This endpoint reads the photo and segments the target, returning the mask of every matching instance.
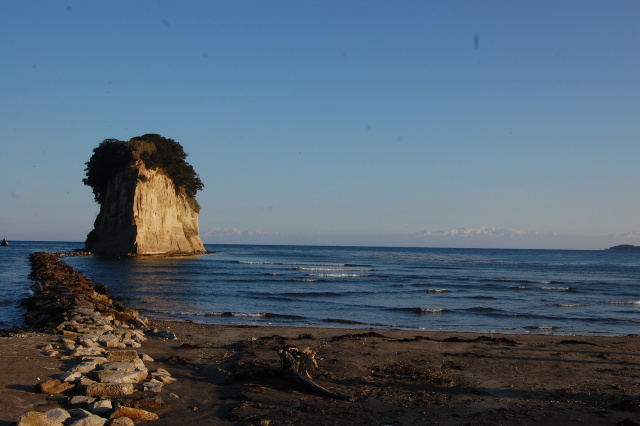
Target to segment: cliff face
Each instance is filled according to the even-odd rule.
[[[176,192],[173,182],[162,172],[146,168],[139,163],[115,174],[108,184],[104,198],[100,205],[100,211],[94,223],[94,229],[87,237],[86,248],[93,252],[109,256],[166,254],[171,253],[201,253],[205,251],[203,244],[199,236],[198,213],[194,209],[187,196]]]

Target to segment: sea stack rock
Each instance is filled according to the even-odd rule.
[[[100,205],[100,211],[85,243],[86,249],[98,254],[115,257],[131,255],[194,254],[206,252],[199,235],[198,215],[200,209],[194,194],[204,187],[192,166],[185,161],[187,155],[179,143],[156,134],[147,134],[125,142],[108,138],[96,148],[85,170],[87,177],[82,181],[93,189],[95,199]]]

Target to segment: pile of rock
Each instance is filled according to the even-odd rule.
[[[43,356],[57,356],[65,360],[77,360],[62,376],[38,383],[37,390],[42,393],[51,395],[65,393],[68,397],[65,403],[69,410],[59,408],[44,412],[28,412],[23,414],[18,425],[71,425],[78,426],[111,424],[116,425],[134,424],[132,419],[151,420],[159,418],[156,414],[147,410],[161,408],[164,404],[159,394],[165,385],[176,380],[165,370],[160,368],[150,373],[144,362],[153,362],[152,358],[136,350],[147,339],[143,330],[149,322],[135,310],[126,308],[120,303],[109,298],[106,286],[93,284],[91,280],[58,259],[55,253],[34,253],[31,257],[35,295],[23,302],[29,309],[25,321],[33,327],[61,335],[58,342],[41,347]]]

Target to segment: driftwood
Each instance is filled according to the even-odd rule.
[[[351,396],[334,392],[323,387],[314,382],[310,376],[309,371],[314,371],[319,368],[315,356],[315,352],[308,347],[301,351],[294,347],[288,345],[279,350],[282,368],[288,368],[295,377],[323,395],[333,398],[343,400],[352,400]]]

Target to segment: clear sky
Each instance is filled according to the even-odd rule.
[[[0,3],[0,239],[84,241],[99,210],[89,187],[83,186],[84,168],[95,147],[106,138],[126,140],[149,132],[180,141],[206,187],[199,195],[201,235],[205,243],[245,243],[598,249],[617,244],[640,244],[640,3],[636,1],[402,1],[379,0],[265,1],[7,1]]]

